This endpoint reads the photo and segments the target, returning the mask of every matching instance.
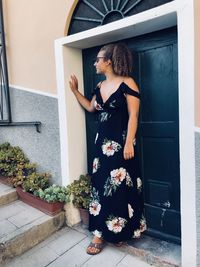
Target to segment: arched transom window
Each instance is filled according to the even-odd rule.
[[[174,0],[97,0],[79,0],[77,4],[73,13],[70,25],[68,31],[68,35],[69,35],[86,30],[118,20],[128,16],[133,15],[152,8],[165,4]]]

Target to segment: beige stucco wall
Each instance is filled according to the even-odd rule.
[[[41,91],[56,94],[56,76],[55,65],[54,40],[63,36],[65,28],[68,10],[67,10],[71,0],[36,0],[32,1],[22,0],[3,0],[4,10],[4,19],[6,39],[9,74],[9,78],[10,84]]]
[[[199,0],[195,0],[195,125],[196,127],[200,127],[200,15],[200,2]]]
[[[69,24],[72,13],[73,7],[77,4],[78,0],[36,0],[32,1],[22,0],[3,0],[4,10],[4,15],[8,63],[10,84],[33,89],[49,93],[56,94],[55,56],[54,53],[54,40],[63,36],[67,30],[66,28]],[[195,60],[195,85],[196,89],[195,94],[195,126],[200,128],[200,77],[199,73],[200,67],[200,17],[198,16],[200,11],[200,0],[195,0],[195,33],[196,37],[195,42]]]

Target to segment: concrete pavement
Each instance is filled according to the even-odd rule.
[[[88,267],[93,266],[98,267],[102,266],[111,267],[132,267],[130,266],[139,267],[148,267],[152,266],[125,251],[122,250],[110,244],[106,245],[101,253],[97,255],[93,256],[89,255],[85,252],[86,248],[89,243],[91,239],[91,235],[85,230],[78,226],[74,228],[65,227],[60,230],[47,239],[26,252],[20,256],[18,256],[13,259],[2,265],[2,267],[47,267],[45,266],[54,267],[75,267],[79,266]]]
[[[65,220],[64,211],[52,217],[16,199],[17,198],[16,191],[0,183],[0,266],[11,267],[23,267],[66,266],[94,266],[96,267],[104,265],[107,267],[118,266],[125,267],[129,266],[140,267],[148,267],[152,266],[163,267],[181,267],[181,246],[145,235],[137,240],[129,240],[126,245],[118,248],[108,243],[101,253],[94,256],[88,255],[85,251],[92,237],[89,231],[79,225],[71,228],[65,226]]]

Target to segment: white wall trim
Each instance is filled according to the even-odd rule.
[[[58,98],[59,123],[60,127],[60,141],[61,161],[61,166],[62,184],[65,185],[69,184],[69,163],[68,152],[67,152],[69,148],[68,146],[68,142],[67,121],[66,107],[65,94],[65,90],[64,69],[64,64],[63,59],[64,61],[63,54],[63,46],[61,46],[59,42],[55,42],[55,51],[56,69],[56,73],[57,85],[59,89]]]
[[[200,127],[195,127],[195,132],[196,132],[200,133]]]
[[[177,0],[178,33],[178,59],[179,81],[179,132],[180,154],[180,178],[181,206],[181,222],[182,244],[182,267],[196,266],[197,237],[196,220],[196,188],[195,165],[195,142],[194,127],[195,123],[194,102],[195,98],[194,93],[195,91],[194,76],[194,12],[193,1],[189,0]],[[191,227],[188,230],[188,225],[193,222]]]
[[[43,91],[30,88],[28,88],[16,85],[10,84],[9,83],[9,87],[20,90],[26,91],[32,93],[46,96],[56,98],[56,99],[58,98],[57,94],[53,94],[49,93]]]
[[[197,245],[196,238],[197,234],[196,223],[196,198],[195,194],[196,190],[195,163],[194,117],[194,27],[193,0],[175,0],[166,4],[140,13],[106,25],[96,28],[69,36],[57,40],[57,49],[64,46],[82,49],[135,36],[170,27],[177,24],[178,28],[178,58],[179,80],[179,95],[180,143],[180,152],[181,206],[181,221],[182,243],[182,267],[196,267],[196,257]],[[63,87],[58,80],[58,94]],[[63,107],[63,112],[66,112],[66,108]],[[58,70],[61,67],[57,66]],[[67,149],[66,147],[61,149]]]

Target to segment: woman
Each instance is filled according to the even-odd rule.
[[[125,241],[131,238],[138,238],[146,228],[145,220],[143,216],[143,204],[141,190],[141,182],[138,161],[138,157],[134,149],[136,142],[135,136],[137,131],[138,117],[140,102],[140,94],[137,85],[129,75],[131,71],[132,63],[132,58],[131,53],[125,45],[121,44],[110,44],[102,47],[97,56],[94,64],[97,74],[104,74],[106,79],[99,83],[95,89],[93,97],[91,101],[87,100],[78,90],[78,81],[75,75],[71,75],[71,79],[69,83],[71,89],[78,101],[87,111],[92,112],[97,111],[99,114],[99,125],[95,140],[95,156],[93,162],[92,189],[91,201],[89,208],[90,217],[89,224],[89,230],[93,232],[94,236],[92,241],[87,248],[87,253],[94,255],[101,251],[106,240],[119,246]]]

